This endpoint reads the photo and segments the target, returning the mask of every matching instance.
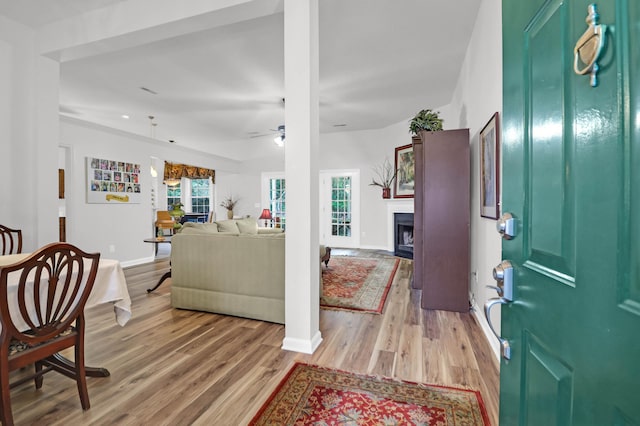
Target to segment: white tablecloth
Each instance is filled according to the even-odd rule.
[[[131,300],[129,295],[125,277],[120,263],[116,260],[100,258],[99,264],[94,286],[85,306],[85,309],[104,303],[113,303],[116,320],[119,325],[123,326],[128,322],[131,317]],[[7,265],[17,262],[29,256],[31,253],[19,254],[0,256],[0,266]]]

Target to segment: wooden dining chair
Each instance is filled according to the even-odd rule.
[[[100,253],[89,254],[68,243],[53,243],[43,247],[20,262],[0,267],[0,320],[2,328],[0,334],[0,419],[5,426],[13,425],[10,395],[10,388],[34,378],[36,390],[42,387],[44,373],[55,371],[76,380],[82,408],[86,411],[90,407],[86,381],[84,355],[84,334],[85,328],[84,307],[92,289],[98,269]],[[12,383],[9,379],[9,372],[30,365],[35,364],[35,372]],[[57,352],[74,347],[74,364],[61,357]]]
[[[6,226],[0,225],[0,238],[2,241],[2,251],[0,254],[3,255],[18,254],[22,252],[22,234],[21,230],[17,229],[12,229]]]

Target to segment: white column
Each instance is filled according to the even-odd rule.
[[[318,214],[319,204],[318,162],[319,117],[318,112],[318,0],[284,0],[285,111],[285,168],[286,190],[286,245],[285,334],[283,349],[306,353],[313,353],[322,340],[319,328],[319,251]]]
[[[58,186],[58,159],[60,142],[59,119],[59,104],[60,66],[58,62],[41,56],[36,58],[36,79],[34,136],[35,140],[35,163],[37,164],[35,193],[37,210],[37,245],[42,246],[52,242],[59,241]],[[85,177],[81,174],[76,176],[77,180]]]

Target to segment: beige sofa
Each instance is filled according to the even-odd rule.
[[[285,234],[279,229],[258,229],[255,219],[244,219],[202,224],[186,223],[182,230],[173,236],[171,253],[172,281],[171,299],[173,307],[225,314],[284,324],[285,262]]]

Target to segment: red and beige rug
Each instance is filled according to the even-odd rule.
[[[322,274],[323,288],[320,303],[321,308],[348,310],[363,312],[381,313],[392,282],[400,260],[396,258],[376,258],[344,257],[336,256],[331,258],[328,268],[324,269]]]
[[[303,364],[297,362],[267,401],[261,408],[249,424],[253,426],[266,425],[356,425],[371,426],[375,425],[468,426],[489,426],[488,416],[479,392],[454,388],[412,383],[360,375]]]

